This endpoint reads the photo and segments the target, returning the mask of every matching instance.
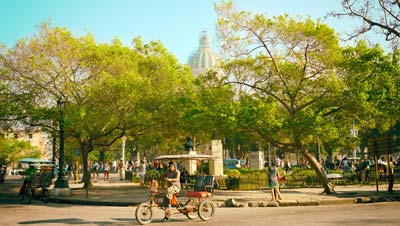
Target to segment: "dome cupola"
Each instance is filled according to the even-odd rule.
[[[217,60],[217,55],[212,51],[210,43],[210,40],[208,36],[207,31],[203,31],[200,36],[199,44],[199,48],[193,52],[190,56],[188,60],[188,64],[189,64],[192,70],[192,72],[196,77],[200,74],[206,73],[208,70],[213,68],[217,66],[218,58]]]

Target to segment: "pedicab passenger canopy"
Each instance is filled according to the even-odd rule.
[[[153,159],[155,160],[174,161],[182,161],[184,166],[190,175],[195,175],[197,170],[197,165],[196,161],[205,161],[212,160],[217,158],[216,156],[201,154],[180,154],[176,155],[161,155]]]
[[[50,160],[35,158],[23,158],[25,159],[21,159],[18,161],[22,164],[33,164],[35,167],[40,168],[42,166],[53,166],[53,162]]]
[[[20,159],[19,162],[22,163],[52,163],[52,161],[48,160],[41,159],[35,158],[23,158],[25,159]]]

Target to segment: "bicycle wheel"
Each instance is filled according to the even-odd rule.
[[[214,204],[208,201],[204,201],[200,203],[198,209],[198,214],[199,216],[203,221],[207,221],[211,219],[215,214],[215,208]]]
[[[25,190],[21,188],[19,191],[18,196],[19,200],[22,201],[25,199],[26,194]]]
[[[151,204],[148,202],[144,203],[142,203],[138,205],[136,209],[135,214],[136,219],[139,224],[144,225],[150,223],[151,223],[153,214],[153,212]]]
[[[188,219],[192,220],[197,218],[198,217],[197,206],[196,207],[195,202],[192,201],[186,205],[185,208],[185,215]]]
[[[27,189],[26,192],[25,198],[25,202],[26,204],[30,204],[32,199],[32,193],[31,189]]]
[[[194,210],[190,210],[186,213],[185,214],[186,217],[191,220],[196,219],[198,216],[198,214],[194,206],[193,209]]]
[[[20,189],[18,196],[19,199],[22,203],[29,204],[31,203],[32,195],[29,189]]]
[[[41,195],[41,199],[44,203],[48,203],[49,199],[49,191],[48,189],[44,189],[43,191],[42,189]]]

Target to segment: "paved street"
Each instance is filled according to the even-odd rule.
[[[86,191],[82,188],[83,184],[76,184],[71,180],[69,186],[70,186],[72,195],[68,197],[50,196],[50,202],[55,202],[69,204],[96,205],[105,206],[124,206],[135,205],[148,200],[149,194],[149,189],[141,187],[138,183],[131,183],[124,181],[120,181],[118,175],[112,174],[109,181],[105,181],[101,178],[94,181],[94,187],[90,189],[88,199],[86,196]],[[363,202],[400,201],[400,193],[399,186],[397,183],[394,188],[395,192],[389,192],[385,191],[386,185],[380,185],[380,192],[377,194],[375,186],[338,186],[335,188],[337,193],[330,195],[322,195],[322,188],[312,188],[282,189],[281,193],[283,198],[280,205],[281,207],[294,206],[327,205],[353,204],[357,200]],[[264,190],[241,191],[229,190],[216,190],[213,195],[212,200],[219,206],[224,206],[224,202],[229,199],[234,199],[240,203],[248,203],[249,206],[265,206],[273,203],[270,202],[270,190]],[[22,183],[22,176],[8,176],[5,183],[0,186],[0,203],[18,203],[16,199],[19,188]],[[181,199],[183,195],[186,190],[183,189]]]
[[[400,202],[381,202],[366,204],[353,204],[354,197],[377,197],[374,187],[364,186],[355,187],[337,187],[338,194],[332,196],[320,195],[321,189],[310,188],[281,190],[286,200],[281,203],[284,208],[272,207],[268,208],[258,207],[243,208],[239,207],[227,208],[222,207],[216,209],[216,216],[210,221],[206,223],[198,219],[190,222],[190,226],[205,225],[231,226],[236,225],[291,225],[321,225],[325,226],[336,225],[380,225],[399,225],[400,219],[398,212],[400,208]],[[73,189],[73,195],[65,199],[71,203],[86,205],[73,205],[51,202],[47,204],[35,200],[29,205],[22,205],[17,199],[17,192],[22,180],[17,177],[8,177],[5,184],[0,187],[0,226],[9,225],[138,225],[134,217],[135,207],[128,207],[129,203],[136,203],[147,199],[148,188],[142,188],[136,184],[121,182],[114,174],[113,180],[108,182],[101,180],[95,181],[96,188],[91,189],[88,201],[80,188],[78,189],[79,184],[70,184]],[[217,191],[213,197],[214,202],[233,197],[238,200],[252,201],[269,199],[269,191]],[[161,223],[160,220],[163,216],[163,211],[157,211],[153,225],[188,225],[189,221],[184,215],[174,215],[171,222]],[[397,199],[398,191],[389,194],[383,191],[379,193],[385,196],[392,195]],[[297,201],[299,205],[294,206],[282,204],[290,204]],[[87,205],[89,200],[92,205]],[[113,207],[114,203],[119,205]]]
[[[188,225],[189,221],[191,226],[204,225],[230,226],[235,225],[276,225],[283,226],[304,225],[311,226],[316,225],[321,226],[342,225],[361,226],[375,225],[398,226],[400,221],[400,203],[397,202],[393,203],[382,203],[351,205],[317,206],[277,208],[218,208],[214,218],[206,223],[198,219],[191,221],[181,215],[173,216],[171,222],[160,223],[161,212],[159,212],[157,217],[151,225]],[[113,225],[138,225],[133,216],[135,207],[82,206],[77,205],[57,204],[51,203],[44,205],[39,202],[35,202],[31,205],[11,204],[0,204],[1,225]]]

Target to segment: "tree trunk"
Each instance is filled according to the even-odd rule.
[[[325,194],[331,194],[335,193],[334,186],[328,179],[325,171],[321,165],[317,160],[315,157],[305,150],[301,149],[301,152],[306,159],[308,160],[311,165],[312,168],[316,171],[317,175],[321,181],[323,185]]]
[[[86,141],[80,141],[80,147],[82,156],[83,168],[82,167],[83,174],[83,178],[82,180],[84,184],[84,188],[92,187],[93,185],[93,184],[91,180],[91,176],[89,164],[89,159],[88,157],[91,150],[89,143]]]

